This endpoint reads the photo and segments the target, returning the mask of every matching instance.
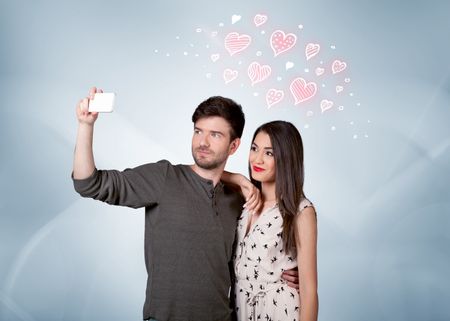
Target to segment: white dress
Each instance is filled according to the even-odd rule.
[[[268,321],[299,320],[299,313],[300,305],[299,296],[296,289],[290,288],[281,277],[282,272],[297,267],[297,261],[295,255],[287,255],[283,249],[282,232],[282,226],[283,220],[277,205],[271,208],[264,210],[246,235],[247,225],[251,218],[247,210],[244,210],[238,221],[237,238],[234,261],[234,266],[236,281],[234,293],[236,314],[239,321]],[[314,206],[306,197],[300,202],[299,213],[305,208]]]

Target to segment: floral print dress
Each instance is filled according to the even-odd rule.
[[[282,272],[297,267],[297,261],[295,255],[286,254],[283,249],[282,232],[282,226],[283,220],[277,205],[262,212],[259,218],[255,221],[246,235],[247,227],[252,217],[245,209],[238,221],[236,246],[234,260],[234,266],[236,281],[234,293],[235,299],[235,307],[238,321],[282,321],[286,320],[293,321],[299,320],[300,310],[300,302],[297,290],[289,287],[281,277]],[[306,197],[300,202],[299,213],[305,208],[314,206]]]

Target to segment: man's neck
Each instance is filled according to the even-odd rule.
[[[225,164],[224,165],[214,169],[205,169],[200,167],[195,164],[189,166],[191,167],[191,168],[195,173],[204,178],[213,181],[214,186],[216,186],[218,182],[219,182],[224,170]]]

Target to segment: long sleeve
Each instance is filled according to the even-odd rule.
[[[74,179],[72,173],[72,178],[75,190],[82,196],[91,198],[105,202],[112,205],[118,205],[138,208],[157,203],[163,189],[168,169],[170,162],[163,160],[156,163],[145,164],[131,169],[125,169],[124,171],[112,170],[99,170],[95,169],[91,176],[85,179]]]

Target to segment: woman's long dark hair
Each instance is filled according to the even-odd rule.
[[[302,139],[299,132],[295,126],[289,122],[283,121],[273,121],[264,124],[257,128],[252,139],[252,144],[256,136],[260,131],[266,133],[270,138],[273,150],[275,161],[275,171],[276,197],[279,209],[283,219],[282,239],[284,244],[284,251],[287,253],[295,253],[295,230],[294,219],[297,215],[300,203],[304,196],[303,190],[304,178],[303,153],[303,146]],[[262,184],[251,177],[250,163],[249,166],[249,171],[252,183],[260,189]]]

